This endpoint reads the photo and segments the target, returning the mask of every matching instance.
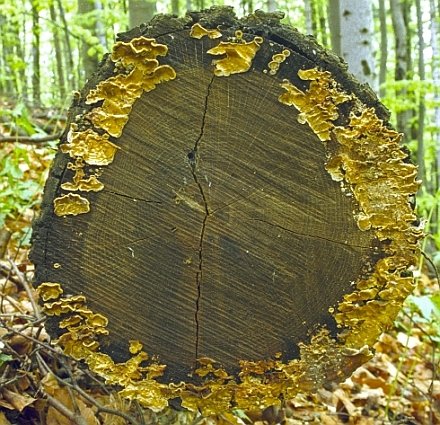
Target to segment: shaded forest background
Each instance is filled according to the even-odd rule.
[[[334,50],[350,62],[350,42],[353,27],[343,25],[339,11],[352,8],[369,11],[363,18],[367,38],[363,69],[349,68],[363,81],[368,83],[391,112],[391,122],[404,136],[404,142],[418,166],[422,182],[416,203],[419,216],[425,223],[426,237],[418,271],[414,270],[419,284],[414,296],[410,297],[396,323],[396,328],[378,343],[376,360],[357,374],[349,384],[320,395],[320,403],[344,414],[328,424],[347,423],[345,419],[364,414],[358,408],[368,410],[368,416],[375,409],[387,418],[397,418],[400,413],[418,418],[415,422],[389,422],[435,424],[435,410],[440,411],[440,382],[438,374],[440,335],[440,294],[435,266],[440,264],[440,0],[269,0],[262,1],[229,1],[239,15],[251,13],[256,9],[285,11],[284,22],[317,39],[319,43]],[[0,324],[7,332],[0,335],[9,346],[0,345],[0,422],[2,425],[2,400],[7,400],[3,388],[9,388],[9,398],[22,397],[20,414],[35,402],[24,396],[33,386],[11,389],[8,369],[15,358],[10,349],[15,347],[6,337],[17,334],[17,325],[33,329],[25,319],[16,320],[17,314],[33,309],[19,296],[23,291],[30,295],[28,281],[32,278],[33,267],[26,258],[31,236],[31,223],[38,211],[45,179],[57,146],[57,138],[63,130],[72,98],[98,66],[103,54],[111,50],[116,34],[148,20],[156,13],[170,13],[182,16],[189,10],[197,10],[225,3],[220,1],[192,0],[151,1],[145,0],[0,0],[0,151]],[[308,415],[317,401],[297,401]],[[367,405],[377,394],[382,398],[377,408]],[[49,387],[43,381],[42,393],[50,401]],[[29,362],[23,376],[34,375]],[[44,361],[51,366],[49,353]]]

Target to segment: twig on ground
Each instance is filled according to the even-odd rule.
[[[6,253],[7,247],[8,244],[12,234],[13,233],[6,228],[2,228],[1,230],[0,228],[0,259],[2,259]]]
[[[54,353],[57,355],[62,355],[62,354],[48,344],[37,339],[31,336],[22,333],[22,330],[18,331],[14,329],[9,326],[4,326],[8,331],[9,332],[22,336],[22,337],[31,341],[45,348],[45,349]]]
[[[60,413],[67,418],[72,422],[77,425],[87,425],[87,423],[80,413],[79,414],[75,413],[68,409],[65,405],[55,398],[48,394],[44,390],[44,393],[46,397],[49,404],[50,405]]]
[[[5,265],[0,263],[0,274],[6,278],[6,282],[10,281],[17,285],[21,284],[20,283],[18,279],[12,275],[12,270],[8,267]]]
[[[39,319],[42,317],[41,314],[40,310],[37,304],[33,295],[33,293],[25,275],[18,270],[18,268],[14,262],[10,259],[8,260],[14,272],[15,276],[19,279],[20,283],[23,287],[25,290],[34,311],[36,317]]]
[[[66,387],[69,387],[75,391],[85,400],[89,403],[97,408],[97,413],[106,413],[111,415],[118,416],[124,419],[132,425],[141,425],[137,420],[130,415],[108,407],[104,406],[83,390],[77,385],[74,385],[57,376],[50,368],[45,361],[41,356],[40,353],[36,353],[38,364],[39,362],[41,373],[50,373],[54,375],[54,376],[60,384]]]
[[[27,144],[35,144],[44,143],[57,140],[61,137],[62,133],[56,133],[54,134],[41,137],[16,136],[10,136],[0,137],[0,144],[3,143],[9,143],[13,142]]]

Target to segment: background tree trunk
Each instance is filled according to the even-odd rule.
[[[69,89],[73,90],[73,89],[77,88],[77,83],[79,75],[77,70],[75,70],[74,62],[69,31],[67,22],[65,16],[65,12],[61,2],[61,0],[56,0],[57,2],[58,10],[62,25],[64,37],[64,42],[65,60],[67,67],[70,71],[67,77],[67,81],[69,85]]]
[[[137,26],[150,20],[156,12],[156,2],[148,0],[129,0],[128,4],[129,20],[129,24],[130,28]]]
[[[421,0],[415,0],[416,7],[417,21],[418,47],[418,72],[420,80],[422,83],[419,93],[418,105],[417,146],[417,162],[419,169],[418,173],[421,180],[424,182],[426,181],[425,161],[425,145],[424,141],[425,113],[425,95],[426,91],[423,85],[425,82],[425,66],[424,51],[425,45],[424,41]]]
[[[91,14],[94,12],[95,8],[94,0],[78,0],[78,14],[83,15],[81,20],[83,28],[87,30],[89,35],[87,36],[82,36],[81,45],[81,54],[82,66],[86,80],[96,69],[99,61],[96,52],[90,52],[89,50],[95,46],[88,40],[92,37],[96,36],[96,18],[92,18]]]
[[[434,91],[434,114],[432,119],[433,121],[433,137],[436,155],[435,156],[435,161],[432,168],[431,178],[432,186],[429,192],[438,195],[440,188],[440,68],[439,29],[440,5],[437,13],[434,0],[430,0],[431,23],[430,40],[432,51],[432,57],[431,62]],[[433,234],[436,234],[439,230],[440,205],[437,204],[434,208],[434,214],[430,229]]]
[[[380,56],[379,79],[379,93],[381,98],[384,98],[386,94],[386,89],[385,87],[387,71],[388,61],[388,45],[387,14],[385,4],[385,0],[379,0],[379,16],[380,38]]]
[[[332,44],[334,51],[345,59],[349,65],[349,69],[361,82],[369,84],[373,89],[377,89],[377,75],[374,60],[374,55],[372,43],[373,26],[372,5],[369,0],[359,0],[355,2],[348,0],[330,0],[330,7],[331,15],[330,22],[330,29],[332,36]]]
[[[40,75],[40,30],[39,15],[38,4],[37,0],[31,0],[32,12],[32,36],[33,34],[32,45],[33,71],[32,76],[32,94],[34,106],[39,107],[41,104],[41,98]]]
[[[390,0],[391,12],[395,41],[395,53],[396,57],[395,74],[395,80],[398,82],[403,82],[407,79],[409,67],[409,58],[408,33],[404,15],[404,1],[400,0]],[[397,130],[403,133],[409,135],[409,120],[410,114],[408,110],[404,110],[397,113]],[[396,96],[406,100],[407,94],[407,90],[405,86],[402,86],[396,90]]]
[[[61,44],[59,34],[59,27],[56,25],[57,21],[57,16],[55,6],[52,1],[49,5],[50,16],[53,23],[52,28],[56,61],[56,72],[58,79],[59,94],[61,99],[66,99],[66,87],[64,75],[64,67],[62,57]]]

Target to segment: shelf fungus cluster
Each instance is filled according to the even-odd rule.
[[[124,363],[117,363],[108,355],[100,351],[100,339],[109,334],[107,317],[89,310],[84,294],[64,298],[62,286],[56,282],[42,282],[38,288],[46,315],[57,318],[61,333],[57,342],[69,356],[86,362],[90,369],[106,379],[107,383],[122,386],[121,395],[135,400],[156,411],[163,409],[171,399],[180,398],[183,407],[200,411],[205,415],[220,413],[232,408],[247,409],[262,409],[273,405],[302,391],[308,392],[318,389],[328,382],[344,379],[357,367],[372,357],[371,347],[380,335],[392,322],[406,297],[413,289],[412,267],[416,265],[419,252],[417,242],[423,235],[408,199],[418,190],[416,167],[407,161],[407,155],[400,147],[401,135],[385,125],[373,108],[369,107],[354,94],[340,87],[331,72],[314,67],[309,69],[299,67],[298,78],[307,82],[300,88],[291,81],[278,78],[277,73],[282,67],[293,67],[297,52],[281,45],[281,50],[272,50],[260,70],[267,79],[274,78],[280,95],[272,102],[279,108],[294,107],[298,112],[291,116],[301,124],[308,125],[316,137],[316,143],[324,143],[327,155],[325,168],[334,181],[341,185],[341,196],[351,196],[356,206],[353,216],[361,232],[370,231],[378,243],[377,261],[371,260],[349,293],[331,311],[339,330],[337,337],[324,327],[314,331],[309,343],[299,343],[300,359],[281,360],[281,354],[259,361],[240,360],[237,373],[232,374],[213,359],[200,357],[189,382],[167,383],[162,379],[167,367],[156,357],[143,351],[141,341],[129,342],[130,359]],[[104,188],[100,180],[102,168],[112,163],[119,148],[115,141],[120,138],[134,104],[143,94],[154,90],[157,85],[176,78],[176,71],[168,64],[160,64],[158,58],[168,55],[168,47],[152,38],[140,37],[117,42],[110,57],[113,64],[114,74],[89,91],[84,101],[91,108],[70,124],[66,142],[59,149],[72,158],[68,167],[72,180],[63,182],[59,188],[65,193],[54,200],[54,211],[57,216],[85,214],[90,210],[90,202],[83,196],[84,192],[98,192]],[[207,29],[197,23],[185,31],[185,37],[200,39],[206,37],[210,47],[204,53],[222,58],[212,60],[214,76],[224,77],[253,70],[253,63],[266,39],[258,35],[246,42],[242,30],[233,30],[234,37],[226,38],[219,29]],[[342,109],[349,110],[347,123],[339,119]],[[324,170],[325,177],[333,184]]]
[[[68,154],[72,159],[67,168],[74,172],[71,182],[65,182],[61,185],[61,189],[68,192],[54,200],[54,213],[59,216],[84,214],[90,211],[90,202],[84,197],[74,192],[97,192],[103,189],[103,184],[98,180],[102,171],[101,167],[109,165],[113,162],[118,146],[109,138],[118,139],[122,134],[123,128],[128,121],[132,106],[143,93],[152,91],[158,84],[174,79],[177,75],[170,65],[160,65],[157,57],[166,55],[168,50],[167,46],[156,42],[153,38],[137,37],[126,43],[121,41],[115,44],[110,58],[114,63],[114,75],[99,83],[95,89],[90,90],[85,101],[87,105],[99,104],[84,115],[76,117],[77,122],[71,123],[67,136],[67,143],[61,144],[61,151]]]
[[[212,60],[212,64],[215,66],[214,73],[217,76],[227,76],[234,74],[247,72],[251,67],[253,59],[264,41],[262,37],[258,36],[254,37],[252,41],[244,41],[242,30],[237,30],[234,37],[229,41],[220,41],[218,45],[208,50],[207,53],[211,55],[220,56],[224,55],[224,58]],[[194,38],[200,39],[205,36],[213,39],[221,37],[221,33],[216,29],[207,29],[196,23],[191,27],[190,36]]]
[[[200,379],[201,384],[185,383],[168,384],[159,382],[166,369],[154,356],[150,357],[146,352],[142,351],[143,347],[139,341],[129,341],[129,351],[133,357],[123,363],[115,363],[110,356],[99,351],[99,338],[108,334],[108,319],[101,314],[95,313],[88,308],[85,295],[62,297],[63,289],[59,283],[51,282],[44,282],[36,289],[44,304],[44,311],[47,316],[56,316],[59,320],[59,327],[63,332],[57,341],[66,354],[77,360],[83,360],[93,372],[104,378],[107,384],[122,386],[121,396],[134,400],[155,411],[159,411],[166,407],[170,399],[180,398],[182,406],[190,410],[198,411],[207,416],[221,413],[233,408],[237,408],[249,410],[262,409],[279,404],[282,398],[291,398],[301,391],[307,392],[318,388],[329,381],[342,378],[371,357],[368,347],[364,346],[360,350],[342,349],[324,328],[312,338],[310,344],[300,344],[301,359],[285,363],[280,360],[281,355],[275,355],[274,359],[254,362],[241,360],[239,376],[233,376],[211,358],[198,358],[198,365],[194,372],[194,376]]]
[[[367,108],[354,96],[345,92],[338,87],[330,72],[314,68],[299,71],[299,77],[310,82],[309,90],[303,91],[286,80],[281,84],[285,92],[278,98],[281,103],[294,107],[299,111],[298,122],[307,123],[328,149],[326,168],[333,180],[340,182],[343,192],[352,195],[357,202],[358,208],[354,213],[360,231],[373,230],[377,240],[385,247],[380,259],[372,266],[373,270],[355,282],[356,290],[345,296],[338,306],[334,316],[342,331],[338,339],[347,347],[358,349],[365,344],[371,346],[385,329],[391,325],[401,307],[404,300],[413,290],[414,280],[410,268],[416,266],[419,253],[417,242],[422,236],[422,228],[415,226],[417,219],[408,199],[418,190],[417,168],[406,160],[408,155],[400,148],[401,134],[385,126],[382,120],[378,118],[373,108]],[[338,105],[349,101],[352,105],[348,124],[341,126],[334,124],[339,116]]]

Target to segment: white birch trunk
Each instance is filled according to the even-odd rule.
[[[369,84],[372,88],[376,90],[378,86],[374,57],[374,50],[372,42],[373,38],[373,17],[372,4],[371,0],[330,0],[329,5],[329,9],[330,23],[332,35],[332,44],[335,51],[343,57],[348,64],[350,72],[354,74],[360,82]]]

